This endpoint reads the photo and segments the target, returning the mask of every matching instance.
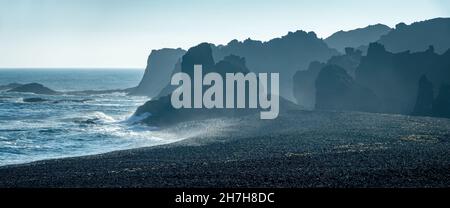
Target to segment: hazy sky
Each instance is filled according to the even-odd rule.
[[[210,42],[218,44],[225,44],[233,39],[243,40],[249,37],[253,39],[268,40],[296,30],[315,31],[319,36],[324,38],[336,31],[352,29],[378,23],[394,26],[400,22],[410,23],[416,21],[450,16],[450,0],[377,0],[371,1],[351,0],[191,0],[17,0],[0,0],[0,67],[135,67],[144,68],[150,50],[166,47],[177,47],[188,48],[201,42]]]

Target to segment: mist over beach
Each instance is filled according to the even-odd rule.
[[[319,1],[179,1],[60,1],[0,0],[0,188],[9,188],[225,188],[448,188],[450,184],[450,50],[450,4],[446,1]]]

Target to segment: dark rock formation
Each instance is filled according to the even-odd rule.
[[[206,43],[202,43],[198,45],[189,49],[187,53],[182,57],[181,70],[182,72],[186,73],[192,77],[194,77],[194,65],[202,65],[203,69],[203,73],[205,74],[213,71],[213,69],[214,65],[215,65],[211,47],[210,44]]]
[[[303,71],[298,71],[294,76],[294,95],[296,99],[298,104],[305,107],[310,109],[314,108],[315,104],[315,97],[316,91],[315,87],[315,82],[319,73],[321,69],[328,65],[336,65],[346,70],[347,73],[352,77],[354,77],[355,71],[359,64],[362,56],[362,52],[358,50],[354,50],[353,48],[346,48],[345,50],[346,54],[344,55],[334,56],[330,58],[326,64],[318,62],[312,62],[309,66],[307,70]]]
[[[437,19],[426,20],[428,21],[417,22],[410,25],[407,25],[403,23],[398,24],[395,29],[380,38],[378,42],[384,45],[388,51],[396,53],[406,51],[417,52],[426,50],[432,44],[435,48],[437,53],[441,54],[447,51],[450,47],[450,18],[435,18]]]
[[[54,95],[59,93],[44,86],[40,84],[36,83],[32,83],[28,84],[25,84],[15,88],[8,90],[8,92],[25,92],[39,94]]]
[[[344,52],[345,48],[349,47],[356,48],[375,42],[380,39],[380,37],[388,33],[391,29],[390,27],[380,24],[375,25],[371,25],[364,28],[359,28],[354,30],[346,31],[340,31],[335,33],[329,37],[325,39],[325,42],[332,48],[336,49],[341,52]]]
[[[212,53],[211,45],[207,43],[202,43],[194,47],[190,48],[182,57],[182,61],[176,64],[174,71],[170,76],[170,77],[174,74],[180,72],[184,72],[188,74],[193,78],[194,65],[202,65],[203,71],[204,74],[212,71],[212,67],[214,66],[214,59]],[[157,99],[169,95],[176,89],[176,86],[170,85],[170,79],[154,99]]]
[[[360,84],[371,89],[380,99],[382,103],[381,111],[386,113],[409,114],[413,112],[417,97],[417,84],[421,76],[424,75],[436,86],[442,83],[450,83],[450,50],[442,55],[436,54],[433,47],[429,47],[429,49],[423,52],[412,53],[408,52],[396,53],[387,52],[382,44],[374,43],[369,46],[368,55],[363,57],[359,66],[356,72],[356,81]]]
[[[54,104],[65,103],[84,103],[90,101],[94,101],[91,99],[78,99],[80,100],[74,99],[69,99],[53,100],[36,97],[32,97],[34,98],[25,98],[24,97],[23,102],[30,103],[48,102],[50,102]]]
[[[37,83],[23,84],[18,84],[14,83],[12,84],[6,85],[0,87],[1,91],[1,87],[5,87],[3,88],[9,91],[7,92],[26,92],[38,94],[53,95],[61,94],[74,95],[93,95],[102,94],[123,93],[129,93],[134,90],[136,89],[134,88],[121,89],[103,90],[89,90],[77,91],[59,92],[48,88],[41,84]]]
[[[39,98],[25,98],[24,97],[23,102],[31,103],[40,102],[45,102],[49,101],[47,99]]]
[[[253,72],[276,72],[280,74],[280,95],[291,101],[295,100],[292,93],[293,85],[293,76],[299,69],[306,68],[313,61],[319,61],[324,62],[334,55],[338,55],[337,51],[328,47],[324,41],[318,38],[315,33],[311,32],[298,31],[289,33],[281,38],[276,38],[266,42],[257,41],[248,39],[242,42],[235,40],[232,41],[225,46],[221,46],[213,47],[214,60],[221,60],[225,57],[232,54],[245,58],[248,68]]]
[[[166,126],[185,121],[194,120],[201,120],[210,118],[242,116],[258,112],[258,109],[204,109],[206,108],[198,109],[174,109],[171,103],[171,91],[168,95],[149,101],[137,109],[135,115],[138,116],[145,114],[149,114],[150,116],[143,120],[144,123],[155,126]],[[188,51],[182,58],[181,71],[188,74],[193,78],[194,65],[202,65],[204,74],[212,72],[217,72],[223,76],[227,73],[237,73],[239,72],[245,74],[249,72],[246,66],[246,59],[235,55],[230,55],[215,64],[212,55],[211,45],[204,43],[199,45],[188,50]],[[286,106],[285,110],[292,109],[297,106],[285,100],[280,99],[280,105]],[[169,90],[170,86],[165,88]]]
[[[22,86],[22,84],[15,83],[11,83],[7,85],[2,85],[0,86],[0,90],[7,90],[15,88]]]
[[[430,116],[432,112],[434,95],[433,87],[433,83],[430,82],[424,74],[420,79],[419,82],[417,94],[417,100],[414,108],[413,115],[424,116]]]
[[[138,116],[147,113],[151,115],[143,121],[149,125],[160,126],[169,125],[184,121],[193,120],[199,120],[224,116],[231,116],[247,114],[255,110],[235,109],[185,109],[177,109],[173,108],[170,98],[171,96],[171,92],[169,95],[160,97],[159,99],[149,101],[142,106],[138,108],[135,114]],[[245,74],[249,72],[245,65],[245,59],[233,55],[226,57],[215,65],[210,44],[203,43],[188,50],[186,54],[182,57],[181,72],[187,73],[193,80],[194,76],[194,65],[202,65],[203,70],[203,74],[213,72],[217,72],[223,76],[227,73],[232,73],[241,72]],[[166,89],[170,89],[170,87],[166,87]]]
[[[347,73],[353,78],[355,77],[355,73],[356,69],[359,65],[362,57],[362,52],[358,50],[356,50],[352,48],[345,48],[345,53],[344,55],[334,56],[329,59],[327,63],[329,65],[336,65],[346,70]]]
[[[359,111],[374,112],[378,111],[379,103],[375,94],[370,90],[361,86],[354,81],[352,77],[348,75],[344,69],[335,65],[329,65],[322,69],[317,78],[316,83],[316,109],[326,110],[353,111]]]
[[[436,99],[434,100],[433,105],[433,116],[440,117],[450,118],[450,85],[447,84],[440,87],[439,93]]]
[[[176,87],[171,85],[168,83],[158,94],[154,99],[158,99],[158,98],[166,96],[172,93],[172,91],[176,89]],[[175,73],[181,72],[181,58],[176,64],[173,73],[171,76],[171,78],[173,74],[177,74]]]
[[[137,87],[130,92],[130,95],[137,95],[153,97],[157,96],[165,86],[169,83],[177,62],[185,53],[185,51],[181,49],[161,49],[159,50],[153,50],[149,56],[147,62],[147,66],[143,77],[141,81]]]
[[[298,71],[294,76],[293,81],[294,79],[294,95],[298,104],[308,109],[312,109],[315,107],[316,93],[316,89],[315,84],[317,77],[319,73],[326,65],[326,64],[318,62],[312,62],[309,66],[307,70],[302,71]]]

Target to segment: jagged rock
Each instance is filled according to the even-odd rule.
[[[137,116],[147,114],[152,115],[141,121],[147,124],[155,126],[165,126],[189,120],[201,120],[210,118],[225,117],[231,117],[247,115],[252,113],[256,113],[259,109],[225,109],[204,109],[206,108],[197,109],[193,108],[189,109],[175,109],[172,105],[170,98],[171,98],[171,93],[157,99],[149,101],[142,106],[139,107],[135,114]],[[194,77],[194,65],[200,64],[203,65],[203,73],[217,72],[223,76],[227,73],[237,73],[239,72],[245,74],[249,72],[248,68],[246,66],[246,59],[238,56],[232,55],[226,57],[217,63],[214,63],[214,60],[212,56],[211,45],[204,43],[188,50],[188,52],[183,56],[181,66],[181,72],[187,73],[192,77]],[[286,100],[280,100],[280,104],[287,106],[284,110],[292,109],[295,105],[290,105]]]
[[[327,110],[335,110],[375,112],[378,111],[379,103],[375,94],[369,89],[363,87],[356,83],[351,76],[349,76],[343,68],[335,65],[329,65],[322,69],[317,78],[316,83],[316,109]]]
[[[180,49],[161,49],[159,50],[153,50],[149,56],[147,62],[147,66],[144,74],[142,79],[139,84],[136,88],[131,90],[130,95],[139,95],[143,96],[156,97],[166,85],[170,82],[171,76],[174,72],[176,64],[187,51]]]
[[[417,100],[414,108],[413,115],[426,116],[427,116],[431,115],[433,108],[433,102],[434,96],[433,87],[433,83],[430,82],[424,74],[420,79],[419,82],[417,94]]]
[[[295,101],[293,93],[293,75],[300,69],[305,69],[313,61],[325,62],[331,57],[340,54],[334,49],[329,48],[325,42],[312,32],[297,31],[295,32],[290,32],[286,35],[282,37],[273,39],[266,42],[259,41],[248,39],[242,42],[234,40],[224,46],[213,47],[213,55],[215,60],[222,60],[223,58],[232,54],[245,58],[248,67],[252,72],[263,73],[271,72],[280,74],[280,92],[281,96],[291,101]]]
[[[198,45],[189,49],[187,53],[182,57],[181,70],[182,72],[186,73],[192,77],[194,77],[194,65],[202,65],[203,69],[203,73],[205,74],[213,71],[213,68],[215,64],[214,59],[212,54],[212,50],[210,44],[206,43],[202,43]]]
[[[351,48],[345,48],[345,54],[331,57],[326,64],[318,62],[312,62],[309,66],[307,70],[303,71],[298,71],[294,76],[294,87],[293,91],[298,104],[305,107],[309,109],[313,109],[315,105],[315,97],[316,93],[315,82],[319,73],[321,69],[328,65],[336,65],[346,70],[347,73],[353,77],[362,57],[362,52],[358,50]]]
[[[166,84],[166,85],[158,94],[154,99],[158,99],[159,98],[164,97],[171,94],[172,92],[172,91],[176,89],[176,86],[173,86],[169,84]],[[179,60],[176,65],[172,75],[177,73],[180,72],[181,72],[181,60]]]
[[[439,93],[436,99],[434,100],[433,105],[433,116],[439,117],[443,117],[450,118],[450,85],[444,85],[440,87]]]
[[[158,99],[149,101],[142,106],[138,108],[135,114],[138,116],[145,113],[152,115],[142,121],[150,125],[161,126],[173,124],[179,122],[190,120],[198,120],[223,116],[231,116],[241,114],[246,114],[251,112],[244,109],[237,110],[233,109],[177,109],[173,108],[170,98],[171,96],[171,92],[169,95],[158,98]],[[194,65],[202,65],[204,74],[212,72],[216,72],[222,75],[226,73],[232,73],[237,72],[248,73],[248,70],[245,65],[245,59],[237,56],[230,56],[226,57],[221,61],[215,65],[210,44],[202,43],[195,47],[189,49],[182,58],[181,69],[182,72],[186,73],[192,77],[194,77]]]
[[[335,33],[329,37],[324,40],[331,48],[334,48],[343,53],[347,47],[357,48],[362,46],[367,45],[380,39],[380,37],[388,33],[392,29],[385,25],[379,24],[371,25],[364,28],[359,28],[354,30],[346,31],[340,31]]]
[[[316,95],[316,90],[315,83],[318,75],[322,68],[323,68],[327,65],[319,62],[312,62],[306,71],[298,71],[294,76],[294,95],[298,104],[308,109],[314,109],[315,105]]]
[[[382,36],[378,42],[384,45],[388,51],[396,53],[406,51],[417,52],[426,50],[430,45],[435,46],[437,53],[441,54],[447,51],[450,47],[450,18],[436,18],[434,19],[428,20],[414,23],[410,25],[407,25],[403,23],[398,24],[395,29],[391,30],[388,34]]]
[[[356,50],[353,48],[349,47],[345,48],[345,53],[344,55],[334,56],[329,59],[327,63],[329,65],[336,65],[346,70],[347,73],[353,78],[355,78],[355,72],[360,63],[362,57],[362,53],[360,50]]]
[[[425,75],[434,85],[438,85],[442,83],[450,83],[450,51],[440,55],[434,52],[434,47],[430,46],[428,50],[422,52],[410,53],[409,51],[400,53],[392,53],[387,51],[382,44],[374,43],[369,46],[368,54],[360,60],[361,62],[356,71],[356,82],[371,89],[380,99],[382,103],[382,107],[381,111],[385,113],[410,114],[414,109],[417,98],[417,84],[421,76]]]

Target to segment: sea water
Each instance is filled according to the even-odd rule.
[[[135,124],[136,118],[131,118],[136,108],[150,99],[146,97],[129,96],[124,93],[118,93],[94,95],[38,95],[30,93],[15,93],[0,91],[0,165],[25,163],[38,160],[96,154],[119,150],[150,146],[173,142],[176,138],[166,137],[159,135],[155,136],[154,129],[145,125]],[[66,92],[71,91],[121,89],[137,86],[142,76],[144,70],[128,69],[119,70],[95,69],[90,70],[86,69],[0,69],[0,85],[5,85],[13,82],[22,84],[36,82],[58,91]],[[23,102],[23,99],[36,97],[54,101],[65,100],[61,102],[37,102],[31,103]],[[78,100],[88,100],[84,102],[74,102]]]

